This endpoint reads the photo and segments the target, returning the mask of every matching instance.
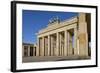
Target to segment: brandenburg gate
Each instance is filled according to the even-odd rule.
[[[50,20],[47,27],[43,29],[40,30],[37,34],[37,43],[36,56],[69,56],[73,55],[80,56],[88,56],[88,44],[90,40],[89,41],[90,37],[89,38],[90,34],[90,28],[87,27],[91,24],[88,21],[90,15],[85,13],[79,13],[79,15],[75,17],[70,18],[72,19],[63,20],[65,21],[60,21],[58,17],[57,19],[57,17],[52,20]],[[88,20],[87,18],[88,16]]]

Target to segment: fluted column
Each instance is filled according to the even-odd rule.
[[[24,57],[24,51],[25,53],[24,46],[24,45],[22,45],[22,57]]]
[[[56,36],[57,34],[56,46],[56,56],[60,55],[59,54],[59,33],[57,31]]]
[[[68,47],[67,45],[68,49],[67,47],[68,54],[67,54],[69,57],[70,53],[70,49],[69,44],[70,46],[69,42],[69,38],[70,40],[69,35],[69,31],[67,35],[68,43],[67,41]]]
[[[48,56],[50,56],[50,35],[48,35]]]
[[[50,55],[53,56],[53,37],[51,35],[51,44],[50,42],[51,46],[51,50],[50,48],[51,52],[50,50]]]
[[[42,37],[42,56],[44,56],[44,44],[45,46],[44,41],[44,37]]]
[[[59,46],[60,46],[59,50],[59,54],[61,57],[62,53],[61,44],[61,34],[59,34],[59,38],[60,38],[59,42],[60,42]]]
[[[78,44],[77,39],[77,28],[74,28],[74,55],[78,55],[78,51],[79,51],[77,47],[77,42]]]
[[[65,29],[64,33],[65,33],[64,45],[64,56],[68,56],[67,55],[68,50],[66,49],[68,49],[67,46],[67,31]]]
[[[30,56],[30,46],[28,46],[28,56]]]
[[[36,52],[36,56],[39,56],[39,44],[40,46],[39,42],[40,42],[38,37],[37,41],[36,50],[35,48]]]

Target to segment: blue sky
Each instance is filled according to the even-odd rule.
[[[22,15],[22,41],[25,43],[36,43],[37,39],[36,33],[41,29],[45,28],[47,26],[50,19],[55,17],[58,16],[61,22],[62,21],[66,19],[68,19],[74,16],[77,16],[78,14],[79,13],[67,12],[60,12],[46,11],[42,11],[28,10],[23,10]]]

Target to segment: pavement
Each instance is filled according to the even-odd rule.
[[[62,61],[67,60],[65,61],[70,60],[83,60],[90,59],[90,56],[80,56],[82,57],[78,56],[35,56],[33,57],[23,57],[22,60],[23,63],[33,62],[37,62],[50,61]]]

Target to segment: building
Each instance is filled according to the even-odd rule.
[[[23,47],[22,45],[23,49],[22,47],[22,53],[23,55],[21,56],[26,57],[31,57],[36,56],[36,45],[35,44],[23,43]]]
[[[45,28],[40,30],[37,35],[37,41],[38,39],[37,43],[36,56],[67,56],[65,57],[70,56],[74,56],[72,55],[76,56],[85,57],[90,56],[89,42],[91,42],[91,19],[90,14],[86,13],[79,13],[79,15],[75,17],[71,17],[73,18],[67,20],[61,21],[57,18],[55,18],[52,20],[50,20],[48,26]]]

